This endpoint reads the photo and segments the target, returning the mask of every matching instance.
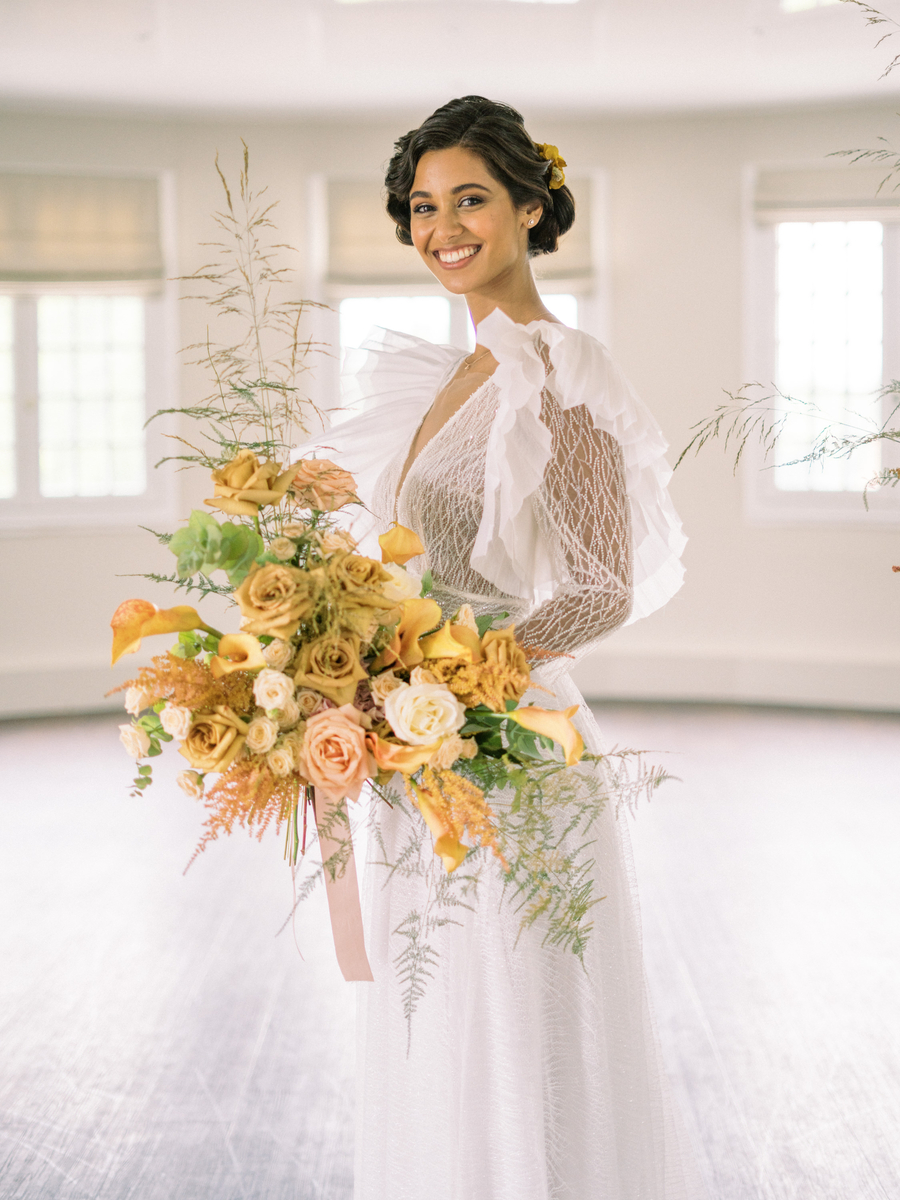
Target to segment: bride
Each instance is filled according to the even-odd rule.
[[[492,613],[543,656],[524,701],[551,707],[581,706],[575,720],[590,752],[602,753],[599,731],[568,673],[573,661],[623,624],[658,609],[680,586],[683,534],[665,489],[669,473],[658,428],[598,341],[559,322],[542,303],[529,266],[532,256],[552,252],[575,218],[574,204],[556,148],[533,143],[518,112],[474,95],[449,102],[398,141],[386,174],[387,208],[401,243],[413,247],[448,292],[466,297],[478,341],[470,355],[386,330],[368,340],[351,382],[363,411],[316,441],[357,477],[361,496],[384,530],[396,520],[418,533],[426,554],[409,568],[432,571],[434,596],[449,617],[468,604],[476,615]],[[428,903],[424,876],[367,866],[366,939],[375,982],[360,984],[355,1197],[359,1200],[682,1200],[702,1194],[674,1120],[646,994],[626,832],[612,805],[601,812],[590,848],[596,905],[582,963],[571,951],[544,943],[538,926],[523,932],[496,870],[482,872],[476,902],[453,910],[453,921],[433,930],[430,977],[410,1023],[400,970],[404,922]],[[378,853],[396,862],[404,835],[398,806],[378,805]],[[593,788],[604,789],[604,775],[593,765]]]

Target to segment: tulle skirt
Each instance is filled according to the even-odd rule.
[[[593,927],[582,962],[569,950],[543,945],[539,926],[520,932],[520,915],[503,896],[499,870],[483,870],[476,903],[449,911],[453,921],[431,934],[435,957],[424,963],[428,976],[411,1020],[404,1007],[409,1001],[407,918],[427,903],[422,878],[371,864],[382,852],[370,839],[364,886],[367,946],[375,983],[359,985],[355,1200],[694,1200],[705,1195],[673,1110],[646,992],[638,912],[624,816],[608,804],[594,827],[592,853],[595,894],[603,899],[592,908]],[[376,813],[387,861],[395,861],[408,830],[397,811],[381,803]],[[601,752],[599,730],[584,706],[576,719],[589,750]],[[574,685],[567,677],[553,683],[557,706],[584,702]]]

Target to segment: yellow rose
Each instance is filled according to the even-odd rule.
[[[358,682],[368,677],[359,657],[360,639],[355,633],[342,636],[327,635],[303,646],[298,655],[295,679],[298,686],[315,690],[340,706],[350,704],[355,694]]]
[[[250,450],[241,450],[228,464],[210,474],[214,485],[214,498],[205,500],[205,504],[231,515],[256,516],[261,505],[279,505],[284,498],[294,474],[292,468],[283,473],[277,463],[270,461],[260,463],[256,455]]]
[[[321,592],[322,580],[320,573],[274,563],[268,563],[254,570],[235,591],[234,595],[243,615],[242,627],[247,632],[257,635],[269,635],[286,642],[295,634],[300,623],[312,615]]]
[[[226,770],[237,757],[243,748],[249,726],[227,706],[217,706],[213,713],[198,714],[193,720],[187,736],[179,751],[196,770],[205,772]]]
[[[482,646],[486,664],[494,668],[497,675],[503,680],[503,699],[519,700],[530,684],[530,671],[527,659],[521,647],[515,639],[514,626],[503,629],[487,631],[482,639]]]
[[[326,576],[340,591],[337,603],[339,609],[341,622],[345,627],[363,638],[372,636],[375,626],[386,622],[395,605],[380,589],[390,581],[390,576],[376,560],[346,552],[336,552],[331,556],[325,569]]]
[[[352,501],[357,501],[355,479],[328,459],[310,459],[297,463],[292,469],[293,477],[291,489],[299,504],[314,510],[332,512]]]

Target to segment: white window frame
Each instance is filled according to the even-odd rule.
[[[145,410],[148,417],[158,410],[177,406],[177,315],[178,289],[175,281],[174,188],[171,172],[155,174],[159,184],[161,233],[167,280],[147,285],[139,282],[92,283],[54,282],[21,284],[0,282],[0,294],[13,297],[16,495],[0,499],[0,531],[5,536],[56,532],[62,529],[101,532],[142,524],[161,529],[178,519],[178,507],[173,468],[155,470],[155,464],[162,458],[177,452],[169,435],[176,429],[175,419],[163,417],[152,422],[146,429],[146,490],[138,495],[43,497],[40,493],[38,470],[38,382],[36,374],[37,350],[37,298],[48,295],[138,295],[145,301]],[[51,168],[41,167],[41,172],[53,173]]]
[[[308,191],[309,232],[307,251],[310,268],[311,298],[327,305],[318,316],[317,336],[336,350],[327,368],[318,373],[315,399],[324,411],[340,405],[340,302],[347,298],[439,296],[450,302],[450,344],[463,350],[470,342],[471,321],[464,299],[448,292],[438,283],[385,283],[345,284],[328,281],[328,175],[318,174],[310,177]],[[591,182],[591,207],[587,214],[579,213],[579,220],[590,220],[592,253],[591,276],[574,279],[536,280],[541,294],[575,294],[579,307],[579,327],[606,343],[609,335],[609,279],[607,246],[608,176],[604,169],[581,173]],[[374,178],[370,176],[347,176],[340,178]]]
[[[820,524],[900,524],[900,487],[869,490],[867,508],[861,492],[804,491],[779,490],[775,485],[774,456],[765,457],[763,448],[755,438],[748,441],[741,463],[744,516],[750,525]],[[756,166],[745,169],[744,190],[744,249],[745,269],[743,382],[760,384],[767,392],[775,393],[777,341],[777,225],[756,222],[753,204]],[[883,381],[900,378],[900,222],[884,221],[883,344]],[[900,466],[900,444],[881,442],[882,467]],[[861,209],[857,216],[842,209],[830,219],[826,209],[815,220],[868,220],[879,219]]]

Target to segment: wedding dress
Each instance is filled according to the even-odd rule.
[[[703,1193],[675,1122],[646,995],[637,910],[624,822],[609,805],[594,828],[591,872],[599,898],[582,963],[570,950],[543,944],[539,926],[520,932],[520,915],[502,894],[501,872],[493,862],[481,871],[476,898],[432,934],[428,979],[411,1016],[404,970],[404,921],[428,903],[422,874],[386,871],[372,860],[397,861],[405,833],[399,811],[380,802],[376,811],[380,844],[365,873],[366,944],[375,982],[359,984],[355,1200],[687,1200]],[[348,403],[361,411],[306,447],[353,472],[379,531],[396,520],[418,533],[427,551],[409,569],[433,572],[434,595],[448,617],[466,602],[477,613],[506,614],[523,640],[553,654],[536,671],[524,702],[549,707],[580,706],[575,721],[590,752],[603,753],[599,730],[568,673],[573,661],[622,624],[655,610],[681,585],[683,534],[666,492],[665,444],[654,422],[599,343],[584,333],[547,321],[518,326],[497,310],[479,326],[479,342],[492,350],[499,367],[422,449],[399,486],[412,440],[436,394],[460,364],[462,352],[384,330],[349,357]]]

